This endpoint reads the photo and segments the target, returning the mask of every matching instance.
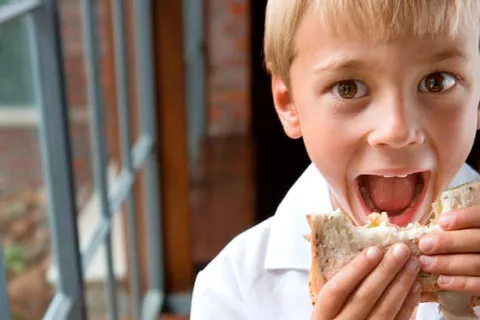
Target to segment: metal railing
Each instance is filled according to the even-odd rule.
[[[57,1],[53,0],[20,0],[0,6],[0,24],[19,18],[28,19],[33,67],[33,76],[36,83],[36,99],[40,107],[40,136],[44,174],[48,192],[50,225],[53,255],[58,274],[54,297],[43,319],[86,319],[83,276],[100,247],[104,244],[107,264],[106,293],[109,319],[118,320],[115,277],[113,267],[111,232],[113,215],[119,212],[122,204],[126,204],[128,231],[132,314],[134,319],[154,319],[159,315],[165,300],[163,274],[161,225],[156,138],[154,76],[151,65],[153,58],[151,7],[151,0],[134,0],[135,13],[134,17],[137,79],[139,96],[141,134],[134,147],[130,148],[129,98],[128,93],[125,33],[125,16],[123,0],[113,0],[113,19],[115,58],[122,154],[122,169],[110,191],[107,184],[107,148],[104,119],[104,104],[101,91],[98,34],[96,17],[93,0],[82,0],[89,105],[91,109],[94,179],[95,191],[100,200],[101,219],[87,245],[81,250],[77,230],[77,210],[71,158],[72,154],[68,128],[68,113],[66,99]],[[136,220],[133,187],[139,168],[145,175],[146,228],[149,253],[149,273],[148,290],[145,296],[141,295]],[[0,245],[0,320],[11,320],[4,269],[3,254]]]

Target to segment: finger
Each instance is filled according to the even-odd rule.
[[[407,296],[399,312],[394,319],[397,320],[406,320],[413,319],[414,317],[415,308],[417,307],[420,302],[420,285],[417,286],[419,287],[414,286]]]
[[[365,250],[358,256],[343,268],[323,286],[319,293],[316,305],[313,311],[314,315],[311,319],[321,319],[325,318],[330,319],[336,317],[340,310],[342,309],[345,302],[358,285],[363,281],[380,262],[383,255],[382,251],[379,248],[373,247]],[[320,318],[320,312],[322,316]],[[334,299],[331,298],[333,295]]]
[[[439,225],[445,230],[454,230],[465,229],[480,228],[480,206],[474,206],[467,208],[461,209],[446,213],[441,216],[439,221]]]
[[[423,236],[419,242],[419,248],[422,253],[430,255],[436,254],[455,253],[476,253],[480,252],[480,229],[469,229],[467,230],[459,230],[440,232]]]
[[[457,276],[441,275],[438,279],[438,284],[441,289],[452,291],[457,291],[476,294],[480,291],[480,277]]]
[[[399,243],[390,248],[380,263],[349,298],[344,308],[340,313],[339,318],[344,319],[363,319],[369,314],[385,290],[403,267],[407,261],[410,255],[408,247],[404,243]]]
[[[480,276],[480,254],[455,254],[453,255],[422,256],[421,255],[420,260],[422,265],[422,269],[427,272],[437,274],[453,275],[474,276]]]
[[[409,293],[412,289],[416,293],[420,291],[420,285],[415,281],[420,269],[420,263],[416,258],[412,258],[406,265],[397,275],[395,279],[386,290],[370,315],[368,319],[394,319],[399,312]]]

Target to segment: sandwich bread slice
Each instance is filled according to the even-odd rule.
[[[480,205],[480,183],[471,183],[444,192],[438,201],[432,204],[433,215],[429,223],[425,225],[415,223],[402,228],[389,223],[387,214],[372,213],[369,217],[369,223],[364,226],[355,226],[344,213],[338,210],[333,212],[308,214],[307,218],[311,231],[307,238],[310,242],[312,256],[309,277],[309,291],[312,304],[314,305],[322,284],[330,280],[338,271],[352,260],[367,247],[376,246],[387,249],[395,243],[403,242],[410,248],[412,255],[421,256],[417,245],[421,236],[435,232],[442,232],[441,228],[437,225],[438,219],[442,213],[476,205]],[[418,280],[421,285],[421,301],[426,302],[438,302],[441,312],[450,319],[479,319],[478,315],[475,315],[474,306],[480,305],[480,298],[458,292],[442,291],[437,284],[438,275],[420,272]]]

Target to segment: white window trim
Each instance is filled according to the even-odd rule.
[[[7,128],[30,127],[38,127],[39,123],[39,111],[37,107],[32,105],[28,105],[24,106],[0,107],[0,128]],[[69,114],[71,120],[75,123],[86,123],[88,120],[88,107],[71,107]]]
[[[102,216],[100,209],[99,197],[97,193],[93,193],[84,208],[81,209],[77,220],[78,226],[80,247],[83,251],[89,242],[101,220]],[[116,280],[121,281],[127,276],[126,253],[126,240],[124,237],[124,223],[123,215],[118,212],[112,218],[111,232],[114,261],[114,276]],[[99,283],[103,283],[107,277],[105,250],[105,246],[103,245],[96,251],[91,264],[84,275],[86,284]],[[58,271],[54,261],[51,261],[45,276],[46,280],[50,285],[55,286],[58,284]],[[118,175],[119,170],[115,164],[111,163],[107,167],[108,175],[108,186],[111,191],[115,179]]]

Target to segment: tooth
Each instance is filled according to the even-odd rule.
[[[381,176],[385,178],[405,178],[409,176],[408,174],[396,175],[390,175],[382,174]]]
[[[408,174],[404,175],[382,175],[382,177],[387,178],[393,178],[395,177],[400,178],[404,178],[408,177]]]

